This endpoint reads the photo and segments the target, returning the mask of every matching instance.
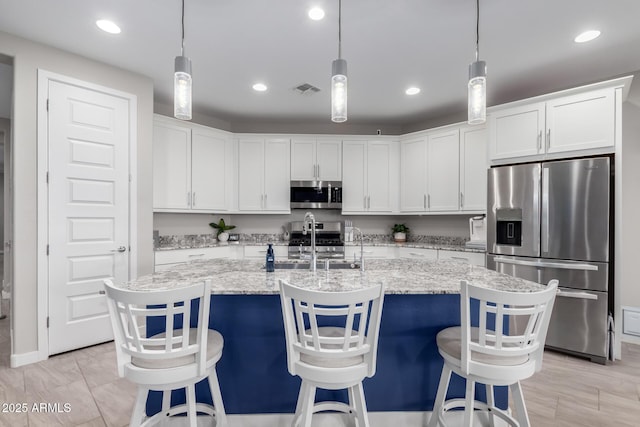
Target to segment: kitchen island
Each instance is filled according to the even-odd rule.
[[[459,284],[461,280],[468,280],[481,286],[510,291],[532,291],[541,289],[541,285],[459,261],[399,260],[379,260],[367,261],[365,273],[355,269],[306,270],[294,269],[266,273],[261,262],[253,260],[234,260],[218,259],[179,265],[174,269],[145,276],[119,286],[140,290],[164,289],[185,286],[206,279],[212,279],[210,327],[221,332],[225,341],[222,359],[218,365],[218,374],[226,409],[229,414],[294,413],[300,379],[287,372],[284,330],[278,293],[278,279],[284,279],[298,286],[336,292],[370,286],[374,283],[384,283],[386,289],[381,326],[376,376],[363,382],[369,411],[427,411],[432,409],[442,364],[435,341],[436,334],[442,329],[460,323],[459,298]],[[318,391],[318,399],[345,400],[346,392]],[[160,410],[160,396],[152,393],[148,401],[148,413],[154,413]],[[452,393],[462,395],[465,386],[461,381],[452,383]],[[506,407],[506,390],[498,390],[496,402]],[[205,386],[197,391],[209,400]],[[154,325],[149,324],[149,332],[154,333]]]

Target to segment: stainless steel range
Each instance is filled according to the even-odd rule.
[[[343,222],[316,222],[316,250],[318,259],[344,259],[345,254],[344,251],[343,226]],[[289,242],[288,255],[289,259],[298,259],[308,257],[311,253],[311,243],[312,233],[308,232],[305,235],[303,230],[304,222],[300,221],[296,221],[289,224],[290,238]]]

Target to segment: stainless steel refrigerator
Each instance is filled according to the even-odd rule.
[[[559,279],[559,288],[546,341],[548,347],[590,358],[594,362],[605,363],[609,355],[611,302],[613,289],[612,164],[610,157],[599,157],[494,167],[488,171],[487,237],[487,268],[544,284],[553,279]]]

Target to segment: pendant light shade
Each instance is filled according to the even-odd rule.
[[[347,80],[347,61],[341,58],[341,0],[339,0],[338,42],[338,59],[334,60],[332,64],[331,93],[331,121],[338,123],[345,122],[347,119],[347,100],[348,90]]]
[[[192,88],[191,65],[190,59],[184,56],[176,56],[175,61],[174,88],[174,117],[183,120],[191,120],[192,116]]]
[[[347,121],[347,90],[348,86],[347,69],[347,62],[343,59],[335,59],[332,64],[331,95],[332,104],[331,117],[332,121],[337,123]]]
[[[486,122],[486,62],[479,60],[479,0],[476,0],[476,58],[475,62],[471,63],[469,67],[468,96],[468,124],[481,124]]]
[[[183,120],[191,120],[192,116],[192,84],[191,61],[188,57],[184,56],[184,0],[182,0],[181,27],[181,55],[175,57],[174,92],[174,117]]]
[[[485,61],[477,61],[470,64],[469,69],[468,96],[468,124],[483,124],[486,120],[486,65]]]

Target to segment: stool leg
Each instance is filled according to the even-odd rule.
[[[486,387],[487,405],[492,408],[495,407],[494,391],[493,386],[494,385],[486,384],[485,387]],[[489,415],[489,419],[490,427],[495,427],[495,418],[490,410]]]
[[[475,390],[475,382],[467,378],[466,381],[466,390],[465,395],[466,397],[464,413],[464,421],[463,426],[468,427],[473,427],[474,404],[475,396],[474,392]]]
[[[302,381],[301,384],[297,400],[295,412],[292,424],[292,427],[296,427],[299,423],[303,408],[306,401],[306,394],[308,391],[308,384],[304,381]]]
[[[162,403],[162,412],[166,414],[170,409],[171,407],[171,397],[172,391],[170,390],[163,390]]]
[[[306,390],[303,405],[302,404],[300,427],[311,427],[311,423],[315,401],[316,387],[307,383]]]
[[[197,427],[197,416],[196,405],[195,388],[195,384],[191,384],[186,387],[186,396],[187,416],[189,420],[190,427]]]
[[[227,419],[225,410],[222,398],[218,378],[215,368],[211,370],[208,380],[210,390],[212,397],[213,404],[215,411],[216,427],[227,427]]]
[[[429,420],[428,427],[436,427],[438,424],[438,415],[441,410],[445,400],[452,371],[449,367],[445,364],[442,369],[436,397],[433,408],[431,416]]]
[[[145,414],[145,407],[148,391],[148,390],[142,387],[138,387],[137,395],[136,400],[133,412],[130,421],[130,426],[136,427],[141,425]]]
[[[517,419],[521,427],[530,427],[530,421],[527,412],[523,394],[521,386],[519,381],[510,386],[513,395],[513,399],[516,411]]]
[[[350,388],[353,390],[354,403],[356,411],[357,423],[357,427],[370,427],[369,423],[364,393],[362,384],[361,382],[356,385]]]

